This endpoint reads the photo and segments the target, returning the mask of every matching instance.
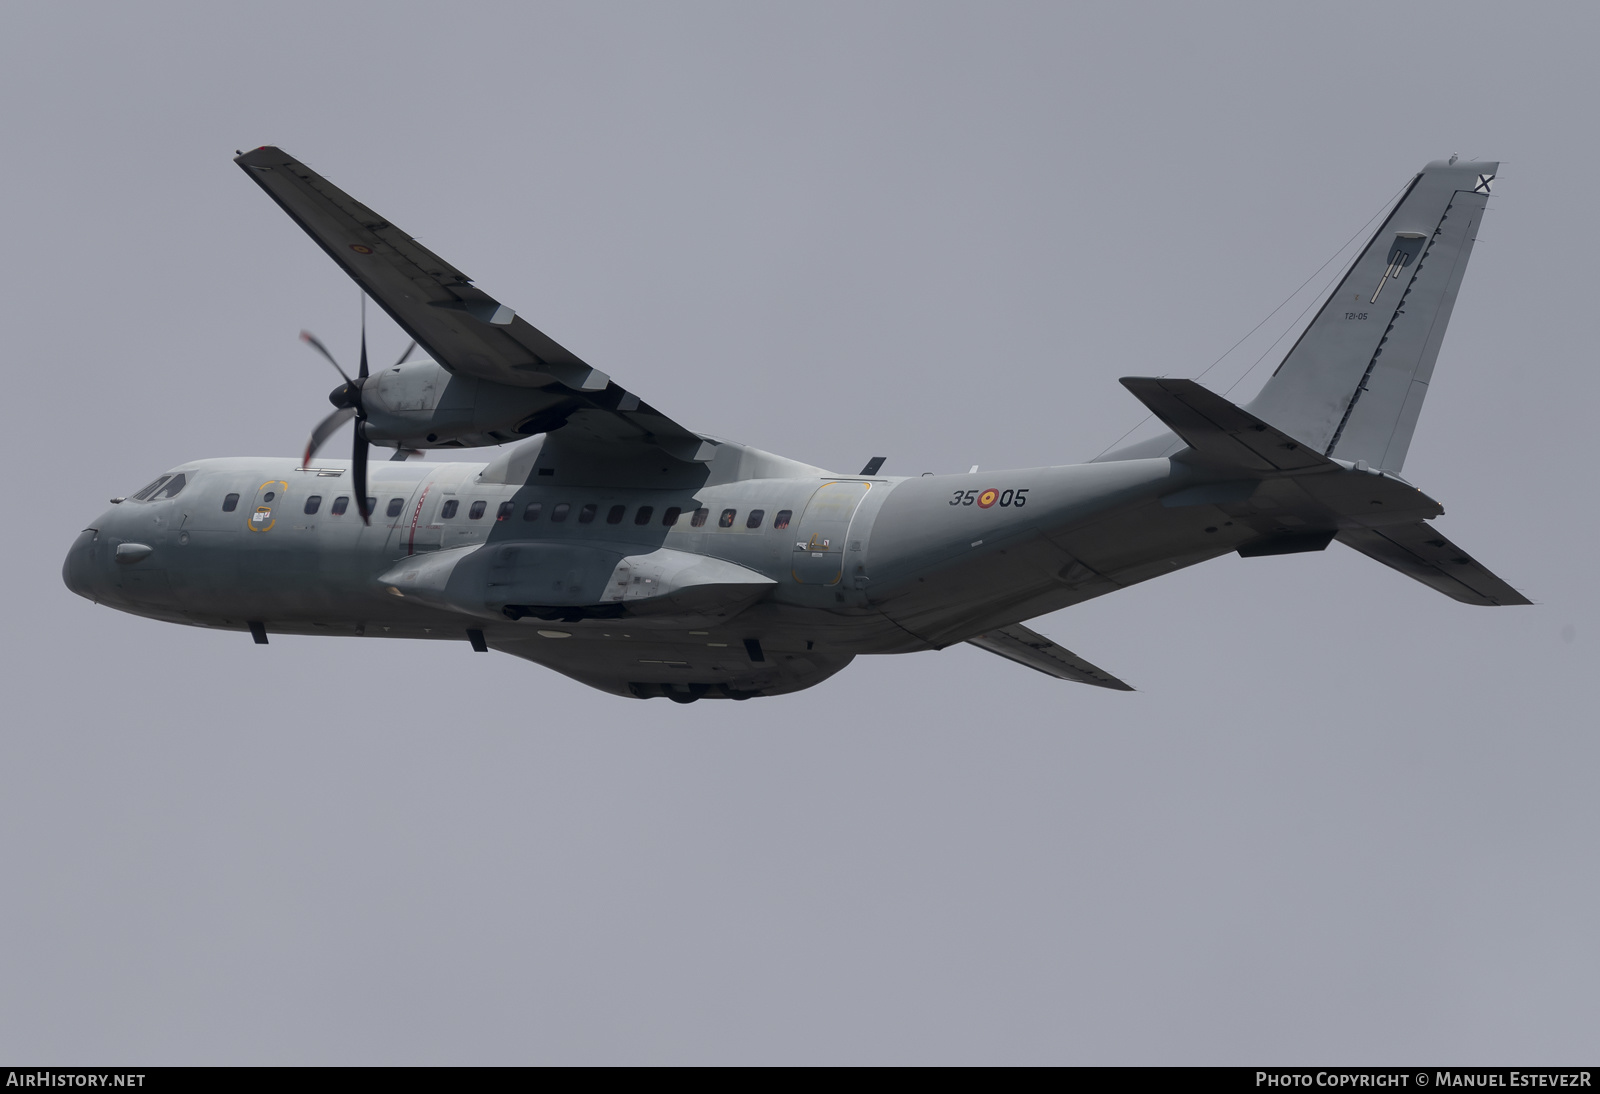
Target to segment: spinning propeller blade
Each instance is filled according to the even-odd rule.
[[[308,442],[301,467],[307,466],[310,460],[331,434],[355,416],[357,412],[354,407],[345,407],[336,410],[321,421],[314,429]]]
[[[353,488],[355,492],[358,509],[364,524],[370,525],[370,513],[367,502],[367,467],[369,446],[364,434],[363,422],[358,419],[354,427],[353,464]]]
[[[319,353],[331,364],[348,383],[350,378],[323,343],[308,331],[301,330],[300,339]]]
[[[362,389],[369,377],[369,364],[365,324],[366,298],[364,292],[361,297],[359,376],[353,380],[322,342],[307,331],[302,331],[299,338],[325,358],[345,380],[345,384],[330,394],[330,400],[337,409],[314,428],[305,451],[302,467],[307,466],[311,458],[331,434],[351,419],[355,419],[352,459],[353,468],[352,481],[358,510],[364,523],[370,525],[370,512],[367,500],[367,480],[369,445],[363,428],[366,416],[362,401]],[[413,341],[396,364],[403,364],[417,344]]]

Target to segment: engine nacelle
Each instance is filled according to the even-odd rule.
[[[450,372],[432,360],[418,358],[372,374],[360,388],[366,438],[373,443],[417,449],[498,445],[558,427],[573,407],[568,395],[534,387],[513,387]]]

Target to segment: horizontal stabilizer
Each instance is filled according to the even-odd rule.
[[[1054,678],[1084,683],[1122,691],[1134,691],[1130,686],[1034,631],[1019,624],[991,631],[967,641],[973,645],[1034,669]]]
[[[1204,387],[1189,379],[1124,377],[1120,382],[1186,443],[1200,461],[1262,473],[1307,471],[1318,468],[1335,469],[1337,464]]]
[[[1458,601],[1481,606],[1527,605],[1529,600],[1445,538],[1425,521],[1377,528],[1348,529],[1338,532],[1337,539],[1362,553]]]

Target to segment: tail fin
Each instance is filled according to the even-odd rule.
[[[1418,175],[1256,398],[1245,409],[1322,454],[1397,472],[1402,467],[1498,165],[1491,162],[1432,162]],[[1171,438],[1131,446],[1100,459],[1111,460],[1166,454]]]
[[[1434,162],[1424,168],[1248,410],[1326,454],[1396,472],[1402,467],[1498,165],[1494,163]]]

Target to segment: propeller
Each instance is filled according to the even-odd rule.
[[[312,432],[303,457],[302,467],[307,466],[315,453],[334,432],[351,419],[355,419],[352,461],[353,465],[353,487],[359,512],[364,524],[370,525],[370,513],[367,496],[367,470],[369,447],[364,428],[366,416],[362,401],[362,391],[369,377],[369,371],[365,321],[365,293],[361,297],[360,359],[357,377],[352,379],[321,341],[307,331],[301,331],[300,339],[325,358],[336,370],[345,382],[328,396],[336,409],[315,426]],[[403,364],[417,345],[414,339],[395,364]]]

